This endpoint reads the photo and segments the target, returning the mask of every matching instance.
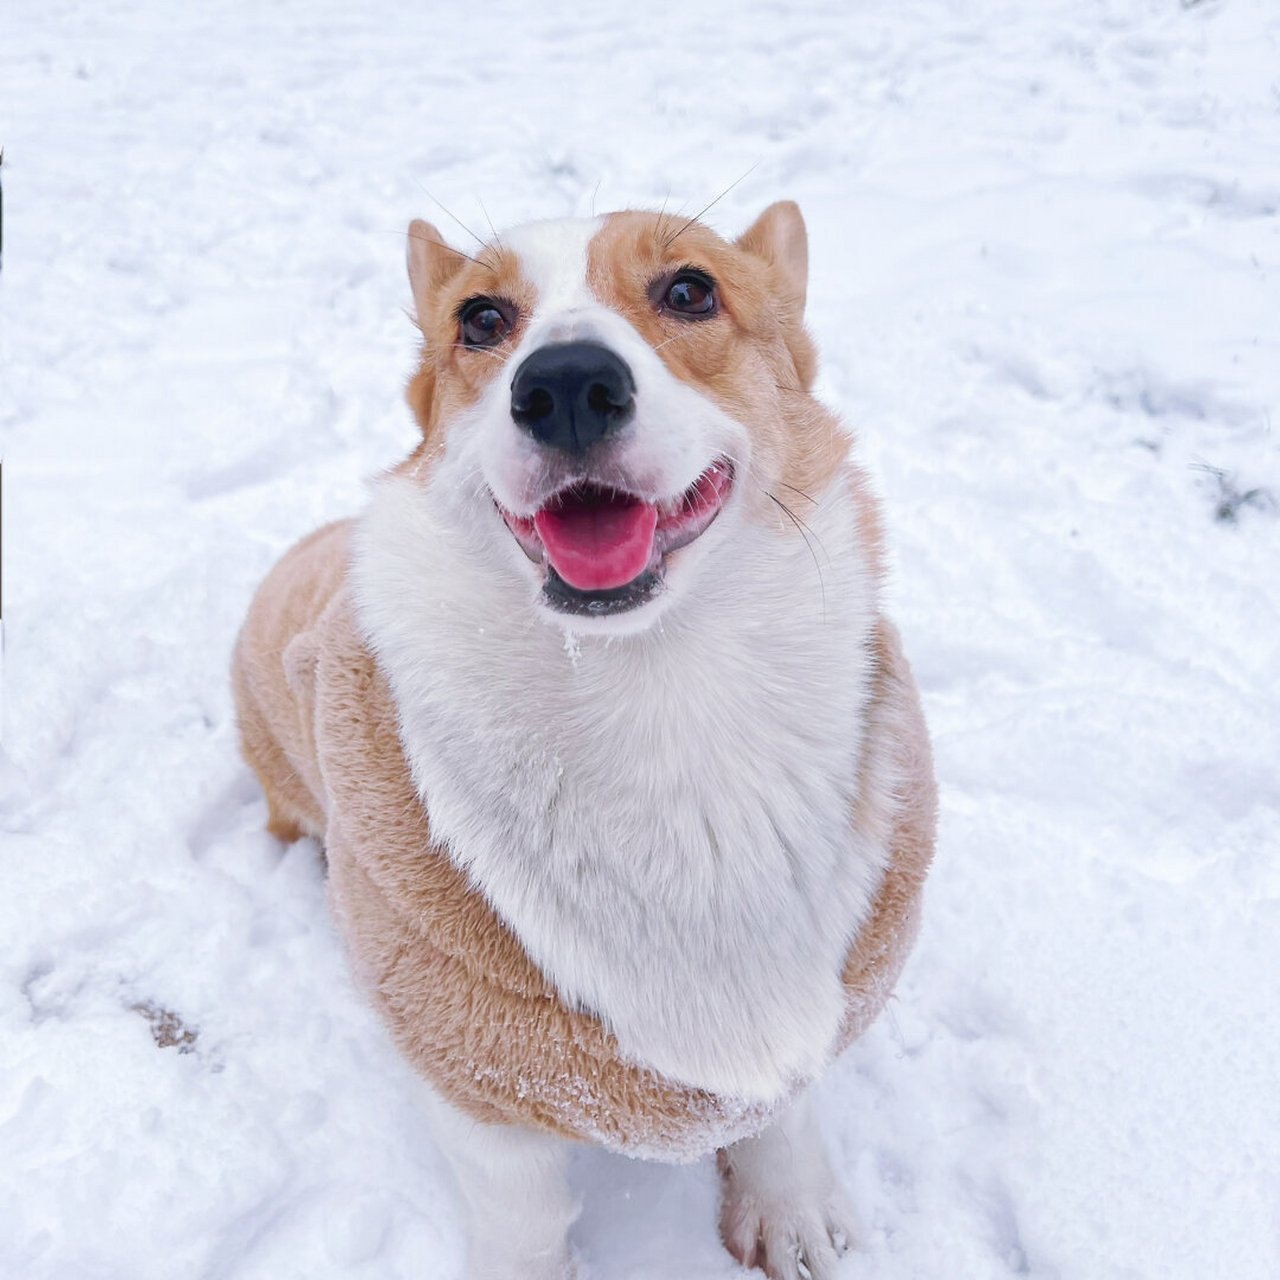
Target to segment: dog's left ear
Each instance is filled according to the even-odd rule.
[[[777,279],[791,302],[795,304],[799,315],[803,314],[807,291],[808,263],[807,233],[803,217],[797,204],[789,199],[771,204],[736,241],[737,247],[764,260],[774,268]]]
[[[458,271],[465,257],[447,245],[440,233],[432,224],[420,219],[414,219],[408,229],[407,252],[407,267],[419,325],[425,328],[429,302],[438,291]]]
[[[736,242],[738,248],[762,260],[772,268],[774,283],[784,304],[779,317],[786,346],[794,363],[800,386],[805,390],[811,389],[817,370],[816,349],[804,326],[803,317],[807,293],[808,261],[807,231],[799,208],[794,201],[780,201],[769,206]]]

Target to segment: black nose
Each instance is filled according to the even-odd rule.
[[[634,380],[627,363],[603,345],[587,342],[570,342],[544,346],[527,357],[517,370],[511,387],[511,410],[514,421],[542,444],[572,453],[581,453],[609,432],[625,424],[634,414]]]

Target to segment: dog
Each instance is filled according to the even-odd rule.
[[[721,1239],[740,1263],[784,1280],[829,1280],[857,1230],[829,1161],[806,1089],[882,1008],[912,945],[935,834],[935,785],[919,697],[895,630],[879,608],[882,544],[879,509],[842,423],[812,395],[818,359],[803,320],[808,274],[807,230],[797,206],[781,201],[730,242],[700,222],[640,211],[522,225],[468,255],[422,220],[410,226],[407,263],[422,353],[407,394],[422,437],[409,456],[376,481],[365,513],[315,532],[285,555],[260,586],[234,650],[233,676],[243,753],[263,784],[272,834],[324,842],[332,909],[358,975],[403,1053],[425,1081],[434,1127],[466,1202],[473,1280],[564,1280],[578,1273],[568,1234],[577,1210],[564,1171],[574,1141],[672,1162],[718,1153]]]

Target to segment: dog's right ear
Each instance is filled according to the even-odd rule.
[[[440,233],[432,224],[420,219],[414,219],[408,229],[407,252],[407,267],[419,326],[425,329],[430,301],[459,269],[465,257],[447,245]]]
[[[465,261],[465,256],[448,246],[435,226],[421,219],[414,219],[409,226],[407,244],[407,266],[418,326],[427,338],[431,304],[442,288],[446,286]],[[407,399],[424,435],[429,436],[433,428],[435,415],[434,392],[437,365],[426,342],[419,365],[407,388]]]

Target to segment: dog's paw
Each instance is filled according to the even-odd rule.
[[[771,1280],[836,1280],[840,1260],[857,1240],[856,1217],[838,1185],[806,1186],[800,1183],[764,1187],[751,1178],[738,1176],[731,1163],[721,1158],[722,1194],[719,1231],[726,1250],[745,1267],[761,1269]]]

